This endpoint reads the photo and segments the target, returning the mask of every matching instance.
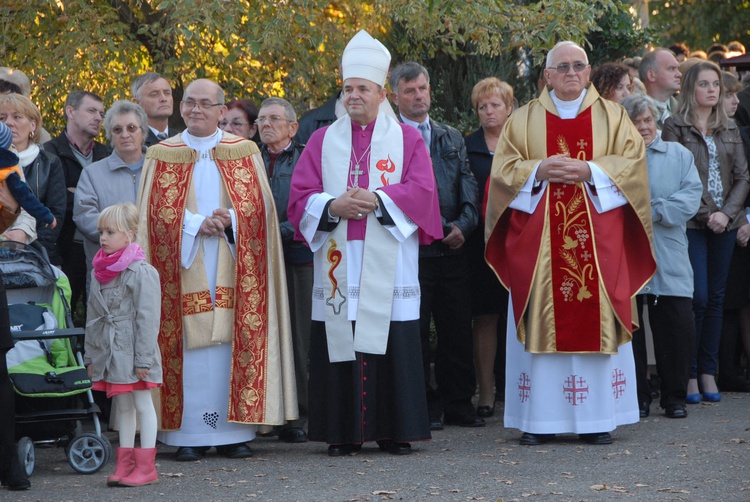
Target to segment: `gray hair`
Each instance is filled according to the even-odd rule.
[[[286,100],[282,98],[276,97],[272,97],[264,100],[261,104],[260,109],[262,109],[267,106],[278,105],[284,108],[284,112],[286,119],[293,122],[297,122],[297,117],[296,112],[293,106]]]
[[[578,44],[572,41],[568,40],[559,42],[548,52],[546,59],[545,68],[552,68],[553,66],[552,62],[555,54],[557,50],[563,47],[569,47],[571,46],[579,49],[583,52],[585,61],[584,62],[588,65],[588,57],[585,50]]]
[[[190,87],[197,82],[204,81],[209,82],[215,86],[217,90],[216,94],[217,104],[225,104],[225,93],[219,84],[209,79],[204,78],[200,78],[191,82],[185,89],[184,95],[187,95]]]
[[[161,74],[154,72],[146,72],[138,77],[134,80],[131,86],[131,99],[140,99],[141,88],[145,85],[149,84],[158,80],[163,79],[169,83],[169,80]]]
[[[106,138],[112,145],[112,122],[115,117],[130,113],[134,113],[144,134],[143,139],[144,144],[148,136],[149,127],[148,126],[148,119],[145,112],[141,106],[131,101],[123,100],[118,100],[112,104],[105,114],[103,122]]]
[[[650,111],[655,120],[659,117],[659,113],[655,101],[649,96],[642,94],[633,94],[624,98],[620,103],[625,109],[632,120],[641,115],[647,111]]]
[[[421,75],[424,75],[428,85],[430,80],[428,70],[423,66],[415,62],[405,62],[398,66],[392,71],[388,81],[392,91],[396,92],[401,81],[410,82],[416,79]]]

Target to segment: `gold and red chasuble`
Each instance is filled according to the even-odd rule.
[[[549,220],[549,237],[555,325],[555,344],[558,352],[599,352],[601,348],[600,323],[600,292],[594,233],[586,193],[582,183],[570,184],[550,183],[545,194]],[[546,112],[547,144],[547,155],[566,154],[586,162],[591,159],[593,139],[591,112],[589,107],[574,119],[564,120],[552,113]]]
[[[237,219],[236,240],[235,280],[233,288],[217,286],[216,307],[234,308],[234,326],[232,338],[232,361],[228,421],[242,423],[261,423],[265,421],[266,397],[268,322],[267,286],[268,280],[266,210],[261,189],[250,152],[238,151],[244,148],[233,148],[238,141],[224,139],[214,151],[216,164]],[[191,149],[186,159],[184,144],[175,145],[175,162],[156,160],[148,203],[148,233],[151,263],[159,270],[163,295],[159,343],[162,354],[182,354],[184,349],[183,317],[213,308],[208,291],[183,295],[181,258],[179,250],[182,239],[182,225],[196,154]],[[181,357],[165,357],[163,385],[161,389],[161,430],[175,430],[181,428],[183,407],[183,361]],[[208,295],[208,304],[200,298]],[[173,148],[162,143],[161,148]]]

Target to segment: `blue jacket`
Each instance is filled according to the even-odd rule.
[[[693,272],[688,254],[688,243],[686,235],[686,222],[696,214],[700,206],[703,187],[691,152],[680,144],[675,142],[665,142],[658,136],[647,148],[647,157],[649,186],[651,197],[654,243],[657,266],[656,274],[638,294],[648,294],[691,298],[693,294]]]

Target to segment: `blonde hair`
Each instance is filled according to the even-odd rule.
[[[120,231],[127,234],[131,232],[136,236],[138,229],[138,215],[136,207],[133,203],[127,202],[113,205],[106,208],[100,213],[97,224],[97,229],[100,231],[107,228],[113,230]]]
[[[38,108],[30,99],[23,95],[10,93],[11,94],[0,95],[0,107],[8,106],[21,113],[29,120],[35,122],[35,129],[30,138],[31,142],[38,144],[41,138],[42,124],[42,117]]]
[[[514,104],[513,89],[509,84],[495,77],[489,77],[479,81],[473,88],[471,96],[472,107],[476,111],[479,104],[479,100],[488,96],[497,95],[504,102],[510,113],[513,109]]]
[[[715,73],[718,79],[720,91],[717,102],[713,107],[707,123],[708,130],[713,131],[725,127],[728,121],[723,102],[725,91],[720,68],[715,63],[708,61],[699,61],[687,70],[687,72],[682,76],[680,97],[674,114],[682,117],[685,122],[691,125],[695,124],[697,119],[696,112],[698,104],[695,98],[695,92],[699,75],[703,71],[711,71]]]

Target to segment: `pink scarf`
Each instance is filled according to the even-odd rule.
[[[114,253],[106,255],[101,248],[95,256],[92,261],[95,277],[100,284],[108,284],[124,270],[134,261],[141,260],[145,260],[145,255],[140,246],[136,243],[131,243],[126,247]]]

